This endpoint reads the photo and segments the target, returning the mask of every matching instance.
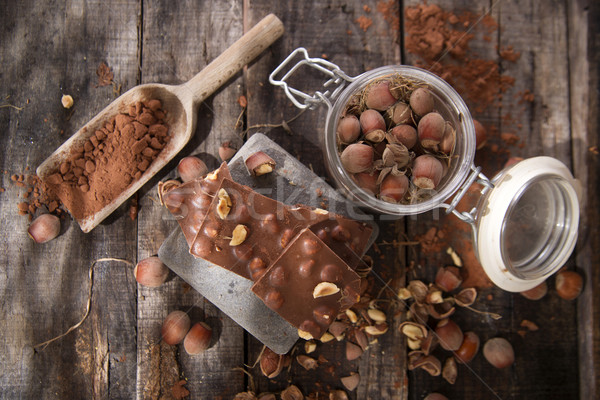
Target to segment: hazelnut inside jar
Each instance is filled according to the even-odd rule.
[[[448,198],[459,188],[471,171],[476,144],[472,118],[464,102],[452,87],[435,75],[419,68],[407,66],[387,66],[370,71],[359,76],[342,92],[328,112],[324,138],[324,154],[327,168],[337,186],[351,199],[361,206],[382,214],[399,215],[417,214],[433,209]]]

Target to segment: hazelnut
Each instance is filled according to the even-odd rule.
[[[258,151],[250,156],[245,160],[245,164],[247,168],[251,175],[256,176],[260,176],[272,172],[276,164],[274,160],[269,156],[262,151]]]
[[[512,345],[504,338],[497,337],[487,341],[483,348],[483,354],[487,361],[493,366],[500,369],[505,368],[513,364],[515,359],[514,351]]]
[[[523,292],[520,292],[521,295],[527,299],[532,300],[539,300],[544,297],[547,293],[548,288],[547,286],[547,282],[545,281],[533,288]]]
[[[315,338],[308,332],[300,329],[299,329],[298,330],[298,336],[303,339],[306,340],[311,340]]]
[[[442,141],[446,125],[443,117],[438,112],[431,112],[422,117],[418,124],[417,129],[418,138],[423,148],[432,149]]]
[[[361,130],[359,121],[357,117],[351,114],[344,116],[338,123],[337,130],[337,136],[339,141],[344,144],[349,144],[354,142],[358,139]]]
[[[366,333],[372,336],[377,336],[382,335],[386,333],[388,329],[388,327],[386,323],[381,323],[379,324],[366,326],[364,329]]]
[[[197,157],[193,156],[189,156],[181,159],[177,166],[177,170],[183,182],[187,182],[195,179],[200,178],[207,174],[208,170],[207,166],[202,160]]]
[[[385,322],[387,318],[386,319],[386,314],[382,311],[377,309],[371,308],[367,311],[368,316],[374,321],[377,322]]]
[[[49,241],[57,237],[60,232],[60,220],[57,216],[50,214],[42,214],[33,220],[28,229],[28,235],[37,243],[44,243]]]
[[[134,268],[134,274],[137,282],[143,286],[150,287],[157,287],[163,284],[166,280],[170,271],[165,264],[157,257],[153,256],[140,261]]]
[[[350,173],[358,173],[366,171],[373,165],[373,148],[367,144],[355,143],[346,147],[343,151],[340,156],[343,167]]]
[[[347,309],[346,311],[345,309],[345,314],[346,314],[351,323],[356,323],[358,320],[358,318],[356,314],[353,310],[349,309]]]
[[[449,399],[445,396],[441,394],[437,393],[430,393],[430,394],[426,396],[423,400],[447,400]]]
[[[239,224],[234,228],[234,229],[232,233],[232,237],[229,243],[230,246],[237,246],[243,243],[245,240],[249,232],[249,230],[245,225]]]
[[[235,148],[231,147],[231,141],[227,141],[222,143],[218,150],[218,152],[219,156],[222,161],[227,161],[232,158],[235,154],[237,150]]]
[[[277,377],[281,372],[286,363],[287,355],[280,355],[276,353],[269,348],[265,346],[261,354],[259,363],[261,371],[263,375],[270,379]]]
[[[367,108],[376,110],[380,111],[384,111],[394,104],[397,100],[390,91],[390,82],[386,80],[375,82],[367,86],[366,93],[366,98],[365,102]]]
[[[331,333],[327,332],[325,332],[321,337],[319,340],[320,342],[325,343],[329,342],[335,339],[335,338]]]
[[[309,340],[305,342],[304,350],[305,348],[305,353],[309,354],[315,351],[317,347],[317,345],[315,341]]]
[[[306,370],[312,370],[317,368],[318,364],[317,360],[311,357],[304,355],[298,355],[296,358],[297,362]]]
[[[414,159],[412,173],[412,180],[414,185],[422,189],[435,189],[441,181],[443,173],[443,165],[438,159],[431,155],[427,154],[423,154]]]
[[[217,214],[221,219],[225,219],[228,215],[231,209],[232,204],[231,199],[227,192],[221,188],[218,193],[218,197],[219,201],[217,207]]]
[[[459,363],[468,363],[474,358],[477,353],[479,349],[480,344],[480,340],[478,336],[475,332],[469,331],[464,334],[463,341],[459,348],[454,353],[456,358]]]
[[[432,93],[426,88],[422,87],[414,90],[410,96],[409,103],[412,109],[417,115],[422,116],[427,114],[434,110],[434,99]]]
[[[184,339],[183,346],[187,353],[191,355],[195,355],[199,354],[204,351],[209,347],[212,336],[212,330],[206,323],[202,322],[198,322],[192,326],[187,334]]]
[[[164,319],[161,329],[161,337],[164,342],[170,345],[175,345],[179,343],[184,339],[190,328],[191,324],[189,316],[184,311],[173,311]]]
[[[382,115],[377,111],[372,109],[368,109],[363,112],[360,116],[360,126],[363,133],[366,134],[374,130],[385,130],[386,126],[385,121]]]
[[[486,143],[487,139],[487,133],[486,129],[479,121],[474,119],[473,122],[475,130],[476,142],[476,149],[478,150],[484,147]]]
[[[339,292],[340,290],[334,283],[328,282],[320,282],[320,283],[316,285],[313,291],[313,297],[316,298],[332,295]]]
[[[438,337],[441,347],[446,350],[453,351],[458,350],[463,342],[464,336],[462,331],[458,325],[451,320],[446,318],[439,321],[435,329],[435,331]]]
[[[568,270],[564,270],[559,272],[556,276],[555,282],[557,294],[563,299],[568,300],[573,300],[577,298],[580,294],[583,288],[583,280],[582,276],[578,272]]]
[[[69,109],[73,106],[74,102],[74,101],[71,95],[63,95],[61,99],[61,103],[62,105],[65,109]]]
[[[409,181],[406,175],[402,174],[397,175],[389,174],[383,180],[381,184],[380,193],[380,198],[385,201],[392,203],[397,203],[401,202],[405,195],[408,191],[409,185]]]

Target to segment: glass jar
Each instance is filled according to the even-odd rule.
[[[472,226],[474,246],[479,260],[490,279],[502,289],[515,292],[525,291],[536,286],[560,268],[568,259],[574,248],[577,237],[579,214],[579,205],[576,191],[577,183],[566,166],[559,161],[549,157],[535,157],[506,168],[490,180],[481,173],[481,168],[474,166],[473,161],[476,148],[473,120],[465,103],[455,90],[441,78],[423,69],[402,65],[386,66],[372,70],[355,77],[348,76],[336,65],[324,59],[309,57],[305,49],[299,48],[290,54],[270,75],[269,82],[282,88],[297,107],[303,109],[325,104],[328,108],[323,139],[323,151],[326,167],[334,183],[343,194],[359,206],[381,214],[399,216],[419,214],[440,207]],[[395,74],[425,84],[435,97],[435,109],[456,129],[456,142],[452,161],[436,190],[429,192],[426,199],[407,204],[394,204],[381,200],[359,187],[342,165],[337,144],[337,125],[351,97],[362,90],[372,81]],[[287,81],[303,64],[312,67],[330,77],[323,85],[326,91],[309,94],[288,85]],[[469,212],[459,212],[454,208],[474,182],[482,183],[481,197],[476,207]],[[302,57],[280,79],[275,78],[298,56]]]

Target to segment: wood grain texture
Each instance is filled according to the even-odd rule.
[[[186,387],[192,394],[192,398],[232,398],[235,393],[243,390],[244,376],[232,368],[242,366],[244,361],[244,333],[240,327],[177,277],[173,276],[166,284],[158,288],[138,288],[138,376],[152,379],[137,379],[138,399],[155,398],[170,398],[172,385],[180,379],[187,379]],[[209,7],[201,2],[190,4],[166,1],[146,1],[143,6],[143,32],[141,72],[142,82],[154,82],[177,84],[189,80],[239,38],[243,32],[240,2],[224,1],[211,2]],[[199,106],[197,127],[193,138],[179,155],[147,187],[141,198],[141,208],[138,220],[138,256],[140,260],[156,253],[163,241],[178,225],[165,208],[159,205],[156,198],[156,185],[158,180],[176,176],[175,166],[184,155],[198,154],[211,169],[219,165],[218,148],[224,141],[236,139],[234,127],[241,108],[236,101],[241,92],[241,72]],[[173,346],[173,352],[160,343],[160,327],[167,314],[176,309],[187,311],[193,322],[206,321],[213,329],[216,338],[214,346],[201,355],[189,356],[181,345]]]
[[[476,34],[469,43],[470,51],[468,57],[496,62],[502,77],[515,79],[499,100],[482,112],[470,98],[470,92],[462,93],[463,87],[456,88],[466,100],[474,116],[486,125],[489,134],[488,145],[476,154],[475,163],[482,166],[487,176],[493,176],[510,156],[530,157],[543,154],[556,157],[571,166],[569,99],[568,95],[569,67],[562,61],[567,55],[567,32],[565,3],[558,1],[547,7],[531,2],[491,2],[487,4],[470,1],[436,1],[444,10],[460,15],[466,11],[482,16],[492,6],[490,13],[498,24],[497,30],[481,35],[476,27],[469,32]],[[543,301],[533,302],[495,288],[481,290],[475,308],[500,314],[504,317],[497,321],[461,309],[452,317],[463,329],[476,331],[483,342],[495,336],[505,337],[512,343],[517,355],[517,362],[508,370],[496,371],[479,355],[468,366],[460,366],[456,385],[451,385],[440,378],[432,378],[422,371],[416,371],[411,374],[411,398],[417,398],[432,391],[439,391],[451,398],[574,398],[578,396],[576,343],[577,322],[574,315],[576,305],[560,300],[553,291]],[[449,219],[455,216],[442,216],[437,224],[434,213],[419,217],[409,225],[409,233],[423,234],[431,227],[435,227],[452,236],[446,240],[461,254],[466,256],[464,243],[471,241],[470,227]],[[446,254],[421,254],[421,276],[431,281],[438,266],[452,264]],[[526,332],[522,338],[518,333],[524,329],[519,325],[525,319],[535,322],[541,329],[537,332]],[[508,59],[503,53],[510,46],[521,55],[515,60]],[[506,134],[514,134],[519,139],[514,143],[509,143]],[[526,93],[534,93],[534,101],[524,101]],[[448,353],[439,355],[443,362]],[[504,383],[509,380],[514,384],[508,386]]]
[[[122,268],[99,270],[90,317],[78,331],[34,352],[31,346],[61,334],[82,318],[87,298],[88,269],[95,258],[110,256],[131,259],[136,234],[134,225],[117,217],[90,235],[84,235],[69,217],[63,220],[63,234],[57,239],[44,245],[36,245],[26,237],[27,220],[16,215],[15,207],[22,190],[12,187],[8,180],[9,174],[31,171],[60,143],[113,98],[111,87],[97,88],[96,68],[103,61],[110,65],[120,81],[135,81],[137,60],[127,49],[138,42],[135,29],[138,4],[134,2],[114,4],[92,3],[73,3],[61,4],[22,2],[2,6],[2,97],[6,101],[24,108],[20,111],[9,108],[2,108],[2,152],[3,186],[8,190],[2,196],[1,211],[4,233],[1,246],[3,277],[3,321],[14,321],[14,327],[3,323],[3,342],[11,345],[2,350],[3,357],[1,397],[43,398],[71,397],[76,393],[89,398],[99,395],[111,395],[111,383],[135,381],[135,350],[126,336],[135,330],[135,314],[131,313],[134,294],[128,285],[113,287],[111,281],[127,281]],[[119,364],[110,356],[96,363],[92,352],[94,342],[123,356],[129,360]],[[71,112],[61,108],[61,94],[72,94],[76,104]],[[115,395],[130,398],[132,385],[119,388],[115,385]],[[100,304],[117,307],[99,308]],[[109,287],[110,297],[103,297]]]
[[[568,2],[570,89],[571,135],[573,154],[573,168],[575,177],[581,181],[584,190],[581,202],[580,238],[577,246],[576,265],[584,275],[586,283],[577,305],[578,332],[579,380],[580,399],[597,398],[600,385],[600,345],[600,330],[598,326],[600,301],[599,297],[600,277],[597,270],[600,235],[595,221],[598,217],[598,155],[594,153],[594,146],[598,147],[599,118],[593,110],[597,110],[600,103],[597,90],[593,90],[599,83],[599,59],[600,34],[595,22],[600,15],[600,7],[593,2],[583,1]]]

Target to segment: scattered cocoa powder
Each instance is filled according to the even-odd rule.
[[[60,165],[58,170],[47,178],[48,183],[76,219],[82,219],[94,214],[120,195],[124,190],[141,177],[169,141],[168,126],[164,121],[165,115],[160,101],[154,99],[143,103],[139,102],[130,106],[127,114],[119,114],[109,120],[86,141],[82,147],[74,149],[66,160]]]
[[[112,84],[113,83],[114,75],[110,68],[106,63],[102,62],[101,62],[96,71],[96,73],[98,77],[98,82],[97,86],[101,87],[104,86],[108,86]]]
[[[366,32],[372,24],[373,22],[371,18],[365,16],[361,16],[357,18],[356,21],[361,29]]]
[[[29,220],[32,220],[39,210],[57,215],[61,215],[63,211],[61,208],[62,203],[51,189],[36,175],[12,174],[11,180],[15,186],[25,189],[21,196],[23,200],[17,204],[18,215],[28,216]]]
[[[479,113],[483,112],[487,107],[495,105],[505,91],[514,85],[514,78],[501,74],[497,60],[487,60],[478,58],[469,52],[469,43],[475,36],[474,31],[467,31],[476,25],[489,34],[495,31],[498,25],[488,13],[483,17],[468,12],[458,15],[443,10],[437,5],[420,4],[412,7],[407,7],[405,11],[406,35],[406,47],[407,51],[419,57],[415,65],[427,69],[443,78],[457,90],[473,110]],[[501,58],[514,62],[521,56],[509,46],[499,52]]]

